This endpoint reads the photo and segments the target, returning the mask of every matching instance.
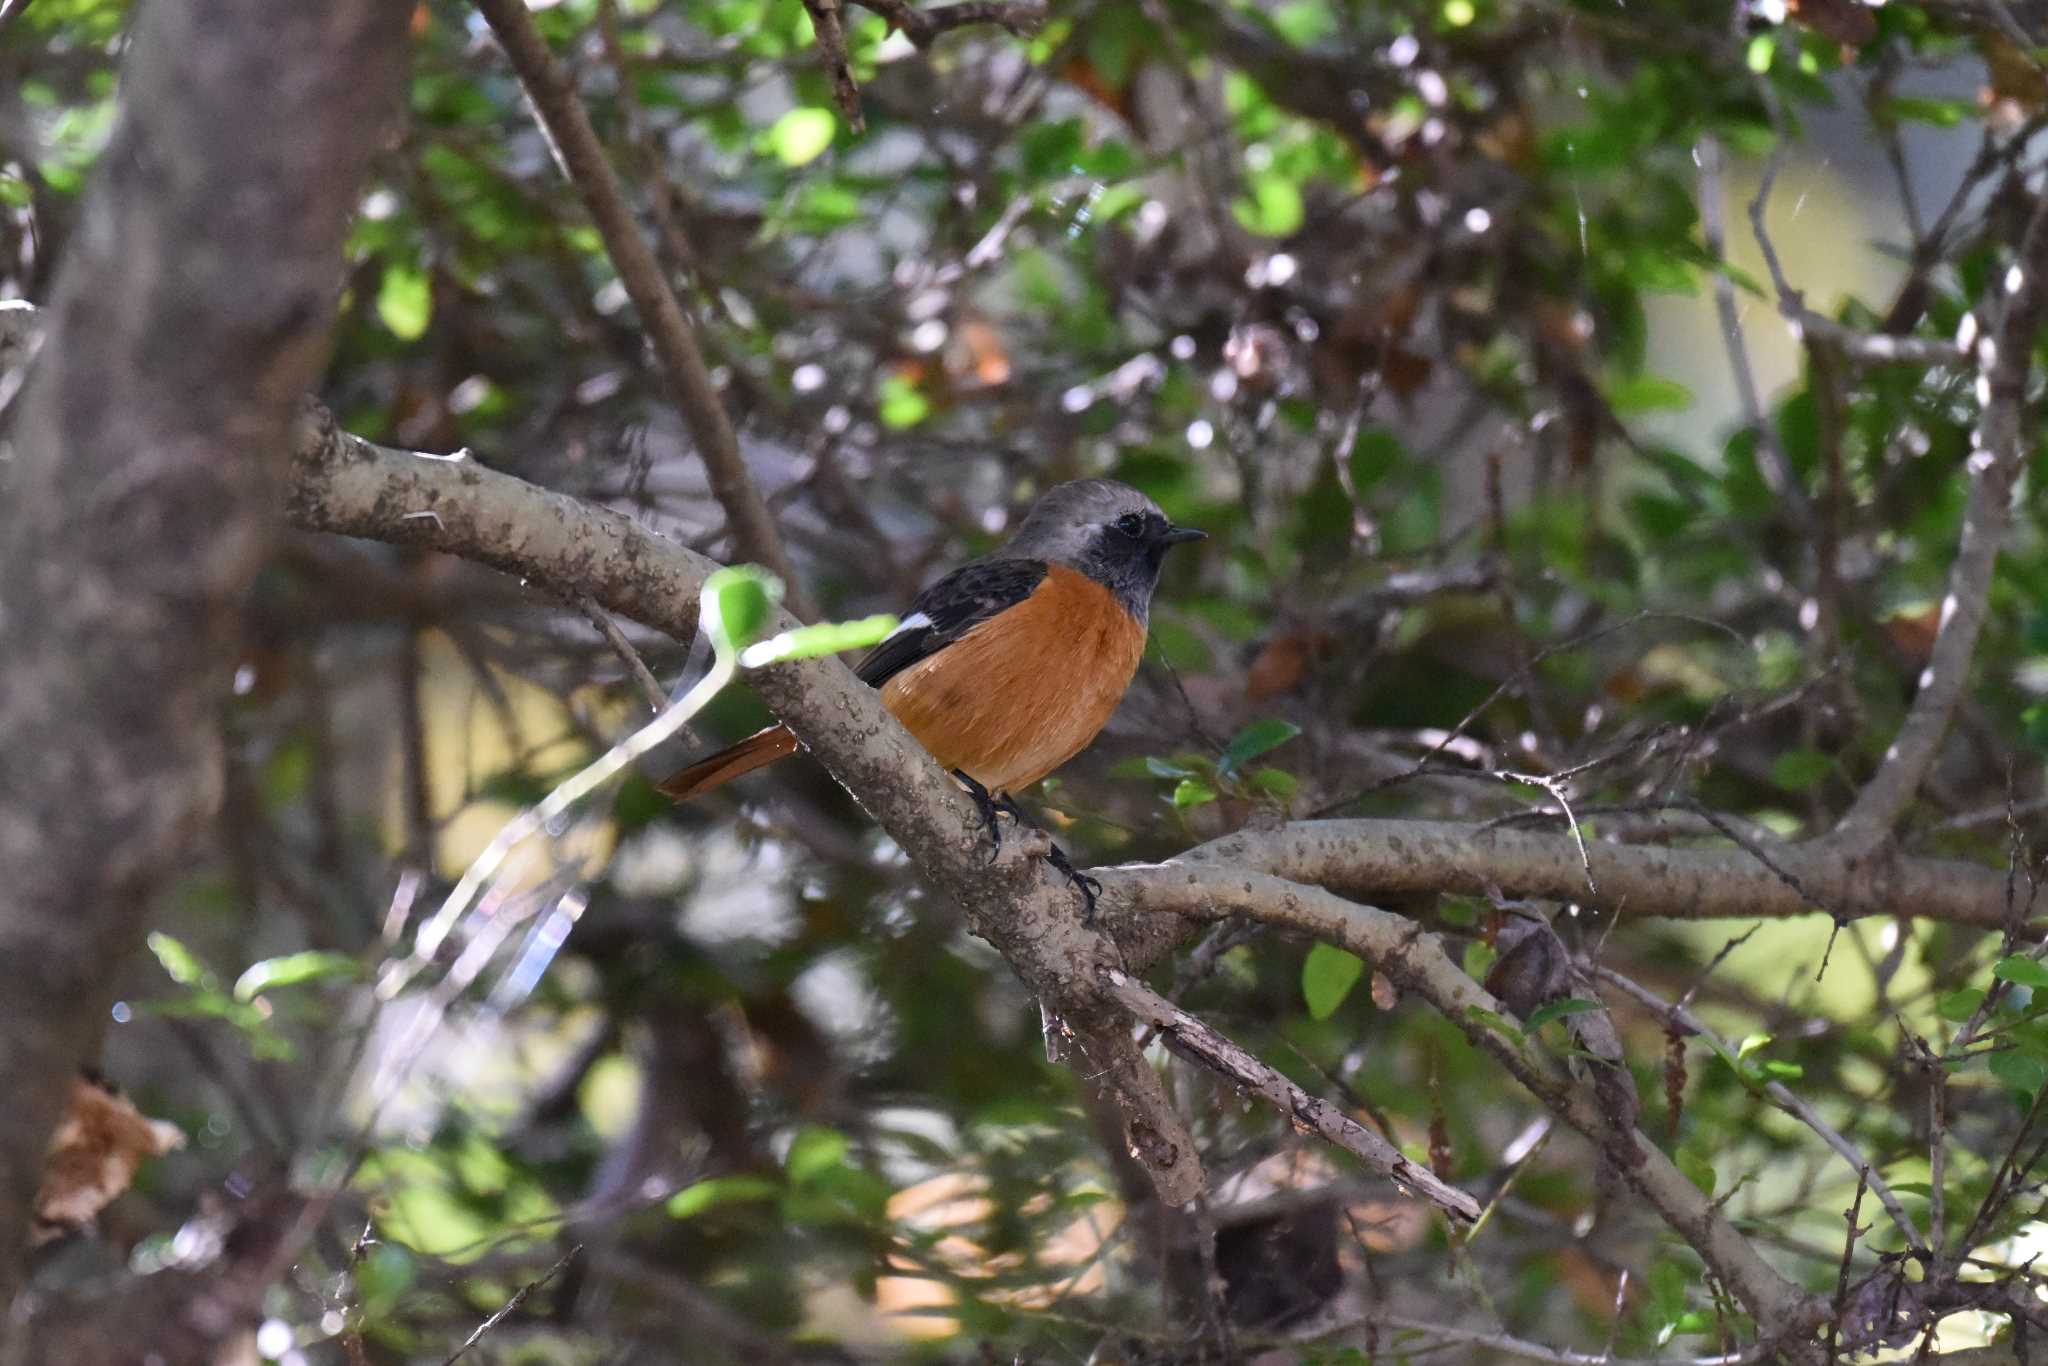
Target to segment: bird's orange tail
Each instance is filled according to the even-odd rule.
[[[688,800],[720,786],[734,778],[788,756],[797,750],[798,742],[791,731],[780,725],[767,728],[728,748],[685,767],[658,785],[660,791],[677,802]]]

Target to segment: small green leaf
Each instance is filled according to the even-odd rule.
[[[1572,997],[1552,1001],[1537,1008],[1526,1018],[1525,1027],[1529,1033],[1534,1033],[1550,1021],[1578,1014],[1602,1010],[1604,1006],[1600,1002],[1581,998]]]
[[[360,964],[352,956],[326,951],[309,950],[257,962],[243,972],[234,985],[233,996],[238,1001],[247,1003],[266,991],[332,977],[354,977],[360,974]]]
[[[1299,735],[1300,727],[1290,722],[1274,718],[1265,718],[1251,723],[1238,732],[1224,749],[1218,764],[1218,771],[1227,777],[1233,774],[1245,763],[1269,752]]]
[[[901,374],[890,374],[881,381],[878,397],[878,416],[884,425],[898,430],[916,426],[930,414],[930,402],[911,380]]]
[[[800,1183],[811,1181],[844,1164],[852,1146],[846,1136],[838,1131],[820,1126],[808,1126],[796,1134],[785,1162],[785,1168],[791,1182]]]
[[[1195,771],[1181,764],[1154,756],[1147,756],[1143,761],[1145,771],[1153,777],[1165,779],[1177,779],[1193,776]]]
[[[832,110],[823,107],[807,106],[792,109],[780,117],[765,133],[765,145],[785,166],[794,167],[806,164],[822,154],[833,142],[839,125]]]
[[[1944,994],[1937,1003],[1937,1010],[1942,1018],[1954,1023],[1963,1023],[1972,1017],[1987,995],[1985,990],[1973,987],[1960,989]]]
[[[387,329],[401,340],[412,341],[422,336],[430,325],[432,314],[432,292],[427,275],[414,265],[391,264],[384,269],[375,302],[376,313]]]
[[[1520,1028],[1498,1013],[1480,1006],[1466,1006],[1466,1015],[1481,1026],[1519,1044],[1525,1041],[1526,1036]]]
[[[1763,74],[1769,71],[1775,57],[1777,42],[1775,34],[1766,32],[1755,35],[1749,42],[1746,52],[1746,63],[1750,70],[1758,74]]]
[[[1363,974],[1365,963],[1356,955],[1326,943],[1318,943],[1312,946],[1304,961],[1301,976],[1302,991],[1310,1016],[1318,1021],[1328,1019],[1339,1007]]]
[[[1262,767],[1251,774],[1247,780],[1247,785],[1257,791],[1265,793],[1283,802],[1291,800],[1299,791],[1299,779],[1287,771],[1271,767]]]
[[[780,1185],[769,1177],[750,1174],[741,1174],[699,1181],[674,1194],[666,1203],[666,1210],[673,1218],[686,1219],[718,1206],[774,1198],[780,1191]]]
[[[1249,232],[1268,237],[1285,237],[1297,231],[1305,221],[1305,205],[1299,189],[1292,179],[1276,171],[1266,171],[1253,176],[1249,183],[1250,195],[1237,198],[1231,206],[1234,215]]]
[[[1961,100],[1906,96],[1895,96],[1884,103],[1883,112],[1893,119],[1921,122],[1944,128],[1954,127],[1973,114],[1974,108],[1970,103]]]
[[[1745,1059],[1752,1053],[1768,1045],[1773,1037],[1767,1033],[1755,1033],[1745,1037],[1739,1044],[1736,1051],[1736,1059]]]
[[[1608,386],[1608,402],[1618,415],[1627,416],[1660,411],[1683,411],[1693,406],[1694,394],[1686,386],[1672,379],[1652,374],[1641,374],[1624,379]]]
[[[1812,749],[1794,749],[1779,755],[1772,765],[1771,771],[1773,784],[1787,791],[1804,791],[1813,787],[1833,771],[1834,761],[1827,755]]]
[[[754,565],[718,569],[704,581],[700,602],[700,625],[720,653],[735,653],[753,641],[772,618],[781,595],[781,585],[772,575]]]
[[[147,945],[168,975],[178,984],[208,991],[217,991],[217,982],[213,975],[181,941],[164,932],[152,932],[147,939]]]
[[[1994,1052],[1988,1059],[1988,1067],[1993,1076],[2008,1087],[2032,1098],[2048,1080],[2048,1062],[2016,1050]]]
[[[1199,778],[1190,777],[1179,781],[1172,795],[1172,802],[1175,807],[1183,809],[1200,805],[1216,800],[1217,791]]]
[[[898,626],[898,618],[888,614],[879,614],[856,620],[810,625],[783,632],[747,647],[740,656],[743,667],[756,668],[778,662],[829,655],[870,646],[887,637]]]
[[[1991,969],[1994,977],[2032,988],[2048,988],[2048,966],[2035,959],[2021,955],[2009,955],[1999,960]]]
[[[1797,1080],[1803,1078],[1803,1068],[1800,1064],[1777,1060],[1768,1060],[1761,1064],[1761,1071],[1765,1076],[1779,1080]]]
[[[1716,1184],[1716,1172],[1712,1161],[1705,1155],[1689,1147],[1682,1147],[1674,1155],[1674,1162],[1684,1176],[1704,1195],[1712,1196]]]

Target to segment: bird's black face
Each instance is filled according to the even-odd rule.
[[[1171,546],[1204,539],[1207,534],[1195,528],[1175,526],[1154,508],[1126,510],[1098,527],[1085,562],[1078,566],[1116,593],[1127,609],[1142,621],[1147,617],[1150,597],[1158,579],[1165,553]]]

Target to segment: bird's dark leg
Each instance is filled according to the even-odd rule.
[[[1052,843],[1046,858],[1051,867],[1065,875],[1083,899],[1082,923],[1092,928],[1095,918],[1097,897],[1102,889],[1099,881],[1075,869],[1065,853],[1057,843]]]
[[[1001,838],[999,814],[1008,814],[1021,825],[1030,824],[1027,814],[1010,793],[993,794],[963,770],[955,769],[951,774],[966,788],[990,834],[993,852],[1000,852]],[[1057,843],[1051,843],[1046,858],[1051,867],[1065,875],[1083,898],[1083,923],[1092,926],[1101,885],[1099,881],[1076,870],[1067,856]]]
[[[963,770],[955,769],[951,773],[966,789],[977,808],[991,838],[992,852],[999,852],[1001,844],[999,813],[1005,810],[1021,821],[1021,815],[1013,800],[1006,795],[999,799]]]

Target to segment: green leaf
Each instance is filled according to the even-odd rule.
[[[1318,1021],[1328,1019],[1339,1007],[1363,974],[1365,965],[1361,957],[1326,943],[1315,943],[1304,960],[1301,976],[1302,991],[1310,1016]]]
[[[1674,1155],[1674,1162],[1684,1176],[1704,1195],[1712,1196],[1716,1184],[1716,1172],[1712,1161],[1704,1154],[1689,1147],[1682,1147]]]
[[[717,570],[705,580],[700,599],[700,625],[720,653],[735,653],[753,641],[772,618],[782,593],[780,582],[758,566],[746,565]]]
[[[1167,779],[1176,779],[1194,776],[1194,770],[1176,762],[1154,756],[1147,756],[1143,761],[1144,770],[1152,777]]]
[[[811,1181],[844,1164],[852,1146],[846,1136],[838,1131],[820,1126],[807,1126],[796,1135],[785,1162],[785,1169],[791,1182],[800,1183]]]
[[[2005,1050],[1991,1054],[1988,1060],[1988,1068],[1992,1075],[2008,1087],[2030,1098],[2038,1093],[2043,1084],[2048,1082],[2048,1062],[2016,1050]]]
[[[238,1001],[247,1003],[263,992],[328,978],[359,976],[361,965],[351,956],[328,951],[308,950],[254,963],[241,974],[233,987],[233,996]]]
[[[1641,374],[1617,381],[1608,387],[1608,402],[1618,415],[1628,416],[1658,411],[1684,411],[1693,405],[1694,395],[1686,386],[1674,380],[1653,374]]]
[[[743,667],[756,668],[782,661],[815,657],[868,647],[887,637],[898,626],[898,618],[889,614],[879,614],[856,620],[809,625],[783,632],[747,647],[740,656]]]
[[[2021,955],[2009,955],[1999,960],[1991,969],[1994,977],[2031,988],[2048,988],[2048,966],[2032,958]]]
[[[718,1206],[771,1199],[780,1193],[780,1184],[768,1177],[751,1174],[740,1174],[699,1181],[674,1194],[666,1203],[666,1211],[674,1218],[687,1219]]]
[[[1942,1018],[1954,1023],[1963,1023],[1972,1017],[1987,995],[1985,990],[1973,987],[1959,989],[1945,994],[1937,1001],[1937,1010]]]
[[[1300,727],[1290,722],[1275,718],[1266,718],[1251,723],[1238,732],[1224,749],[1218,764],[1219,772],[1227,777],[1235,773],[1244,763],[1267,753],[1299,735]]]
[[[1583,1013],[1603,1010],[1604,1006],[1600,1002],[1582,998],[1570,997],[1549,1002],[1530,1013],[1525,1022],[1526,1031],[1533,1034],[1543,1025],[1553,1020]]]
[[[383,272],[375,302],[376,313],[387,329],[402,341],[413,341],[422,336],[430,325],[432,314],[432,291],[427,275],[414,265],[391,264]]]
[[[1745,1037],[1738,1045],[1735,1056],[1738,1060],[1745,1059],[1752,1053],[1768,1045],[1773,1037],[1767,1033],[1755,1033]]]
[[[1305,221],[1305,205],[1299,189],[1292,179],[1275,170],[1256,174],[1249,182],[1250,195],[1236,198],[1231,205],[1233,214],[1248,231],[1262,236],[1285,237],[1297,231]]]
[[[1944,128],[1955,127],[1974,113],[1974,105],[1961,100],[1906,96],[1895,96],[1884,103],[1883,112],[1893,119],[1921,122]]]
[[[828,108],[807,106],[792,109],[783,115],[765,132],[765,145],[785,166],[794,167],[803,165],[815,159],[831,145],[836,135],[838,124],[835,114]]]
[[[1172,802],[1175,807],[1183,809],[1201,805],[1215,800],[1217,796],[1216,790],[1200,778],[1190,777],[1179,781],[1172,795]]]
[[[914,426],[922,422],[930,413],[930,402],[911,380],[901,374],[890,374],[882,380],[878,395],[878,415],[885,426],[901,430]]]
[[[178,984],[206,991],[218,991],[217,979],[181,941],[164,932],[152,932],[147,939],[147,945],[167,974]]]
[[[1772,781],[1779,787],[1788,791],[1805,791],[1816,785],[1833,771],[1835,761],[1824,753],[1809,749],[1794,749],[1779,755],[1771,766]]]

